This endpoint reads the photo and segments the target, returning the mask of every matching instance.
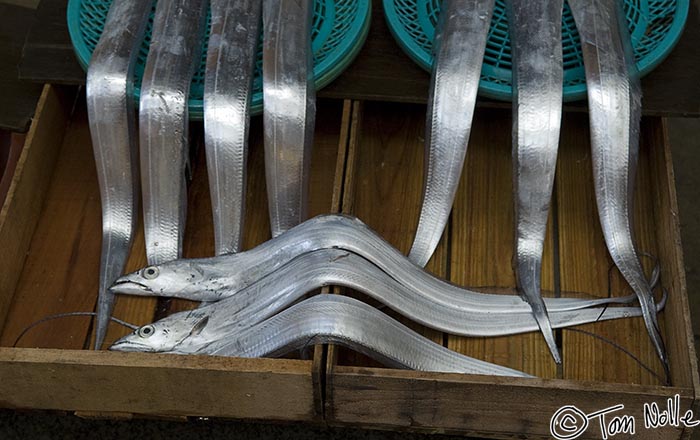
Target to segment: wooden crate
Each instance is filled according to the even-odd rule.
[[[689,438],[691,428],[643,429],[642,404],[655,402],[663,408],[667,398],[679,395],[681,410],[697,409],[698,377],[687,303],[670,153],[663,119],[645,118],[636,209],[639,248],[660,257],[663,284],[670,296],[661,320],[671,359],[672,386],[661,385],[656,376],[661,372],[640,319],[597,324],[557,332],[565,364],[557,369],[538,333],[506,338],[460,338],[408,324],[439,343],[467,354],[538,375],[539,380],[393,370],[336,346],[316,347],[312,359],[239,359],[88,351],[92,321],[82,316],[43,323],[25,334],[16,348],[11,348],[17,335],[31,322],[53,313],[94,310],[96,298],[100,243],[99,198],[84,106],[69,90],[46,86],[0,220],[0,407],[70,410],[89,415],[110,413],[167,416],[196,416],[316,422],[387,429],[458,433],[503,438],[549,438],[550,417],[563,405],[575,405],[586,413],[624,403],[624,413],[635,415],[639,438]],[[356,214],[402,251],[408,251],[416,225],[421,196],[425,105],[323,100],[319,104],[312,178],[312,213],[341,212]],[[511,294],[515,284],[511,264],[513,243],[509,111],[484,108],[477,112],[464,176],[448,228],[428,270],[457,284]],[[544,287],[552,295],[606,296],[609,288],[618,295],[629,291],[610,263],[597,220],[591,176],[587,121],[584,114],[565,115],[554,205],[545,257]],[[200,147],[189,192],[189,216],[184,255],[192,257],[213,254],[213,242],[206,174]],[[246,248],[269,238],[259,119],[252,124]],[[117,317],[139,324],[191,304],[122,296],[114,309]],[[141,231],[128,264],[128,270],[146,265]],[[628,350],[639,361],[589,333],[593,333]],[[126,330],[112,325],[108,340],[122,336]],[[595,421],[583,438],[600,438]],[[354,294],[334,288],[335,293]]]
[[[542,378],[534,380],[392,370],[338,347],[329,347],[326,377],[325,416],[330,424],[466,434],[502,438],[550,438],[549,421],[560,406],[573,405],[587,413],[624,403],[625,409],[607,417],[625,414],[634,415],[639,438],[690,438],[690,428],[644,429],[643,404],[655,402],[663,409],[668,397],[680,396],[681,417],[690,408],[697,410],[698,376],[686,295],[672,164],[664,120],[650,117],[643,120],[643,136],[636,199],[636,232],[640,249],[660,257],[663,286],[668,290],[669,300],[661,320],[671,362],[672,386],[663,386],[658,377],[663,373],[640,318],[588,325],[555,333],[562,347],[563,366],[554,364],[542,337],[537,333],[499,338],[462,338],[409,324],[429,338],[459,352],[527,372]],[[513,294],[516,280],[512,269],[513,235],[510,111],[482,108],[476,113],[465,169],[447,230],[427,269],[457,284]],[[417,224],[420,207],[425,128],[425,106],[370,102],[354,103],[341,210],[362,219],[402,251],[408,252]],[[631,293],[607,255],[595,207],[587,116],[583,114],[565,114],[555,192],[544,259],[543,288],[558,296],[607,296],[609,288],[616,294]],[[596,419],[582,438],[601,438]]]
[[[312,360],[286,359],[235,359],[183,356],[159,356],[89,351],[93,320],[86,317],[70,317],[43,323],[26,333],[15,349],[11,347],[24,328],[36,321],[54,313],[94,311],[96,299],[101,236],[100,201],[84,100],[75,98],[75,89],[45,87],[0,219],[0,407],[185,416],[203,416],[292,421],[320,421],[322,413],[321,393],[324,349],[318,346]],[[311,214],[332,213],[334,196],[340,189],[341,179],[335,180],[338,146],[341,142],[342,100],[320,101],[313,161],[311,200]],[[189,193],[188,228],[183,252],[190,257],[213,255],[211,212],[203,148],[198,148]],[[250,248],[269,238],[263,155],[261,118],[254,119],[251,130],[245,247]],[[145,324],[157,316],[192,305],[183,301],[159,302],[152,298],[118,297],[114,315],[130,323]],[[126,268],[133,271],[146,264],[142,226]],[[127,333],[127,329],[112,324],[107,337],[107,343]],[[194,126],[192,139],[201,140],[201,127]]]

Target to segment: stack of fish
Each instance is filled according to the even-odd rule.
[[[200,307],[144,326],[112,345],[114,350],[272,357],[316,343],[332,342],[349,346],[392,366],[424,370],[519,376],[528,374],[455,353],[421,336],[380,311],[356,299],[324,294],[297,302],[324,285],[344,286],[364,293],[426,327],[464,336],[498,336],[541,330],[557,362],[561,362],[552,329],[604,320],[643,316],[662,362],[668,367],[656,317],[666,298],[656,304],[639,262],[631,234],[630,214],[638,144],[641,95],[624,23],[615,1],[570,1],[582,38],[588,85],[596,191],[601,222],[610,253],[637,296],[596,299],[542,298],[540,283],[543,247],[556,163],[562,104],[561,20],[564,0],[508,1],[513,44],[514,102],[513,142],[516,234],[515,267],[520,295],[492,295],[460,288],[430,275],[422,268],[432,256],[448,219],[464,163],[494,0],[457,0],[444,2],[437,33],[427,123],[425,184],[419,225],[409,257],[402,255],[357,219],[333,214],[306,220],[308,175],[316,109],[310,36],[314,0],[211,0],[212,27],[206,65],[204,108],[206,149],[215,227],[215,258],[180,260],[186,207],[187,103],[189,83],[197,61],[207,1],[201,0],[158,0],[152,42],[144,76],[139,113],[141,185],[143,192],[148,267],[120,278],[134,231],[138,194],[138,175],[135,118],[130,100],[135,52],[140,41],[153,0],[114,0],[101,38],[90,65],[87,88],[90,120],[103,204],[103,252],[97,324],[96,349],[102,344],[115,293],[182,298],[204,302]],[[272,239],[250,251],[239,252],[243,227],[250,95],[261,16],[264,30],[263,69],[265,160]],[[630,303],[637,299],[641,307],[609,305]]]

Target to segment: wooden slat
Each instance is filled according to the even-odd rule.
[[[465,287],[488,287],[515,288],[515,275],[512,265],[514,241],[511,146],[511,122],[508,111],[484,110],[476,112],[466,162],[452,214],[450,281]],[[449,348],[474,357],[527,372],[539,377],[556,378],[556,366],[542,337],[538,332],[522,335],[494,338],[469,338],[450,336],[448,342]],[[543,262],[542,287],[546,290],[553,290],[554,285],[553,262],[553,233],[551,226],[548,231]]]
[[[70,101],[70,92],[46,85],[37,108],[37,117],[32,125],[26,140],[4,203],[0,212],[0,265],[3,269],[0,273],[0,329],[4,326],[5,320],[10,307],[32,237],[40,215],[46,191],[50,184],[53,169],[69,117]]]
[[[2,143],[3,155],[0,159],[0,206],[4,203],[10,187],[15,175],[15,170],[25,145],[26,135],[16,133],[4,132],[0,130],[0,143]]]
[[[96,184],[96,177],[87,124],[87,117],[83,106],[74,117],[73,122],[67,131],[34,236],[17,287],[14,301],[0,339],[0,345],[6,346],[11,345],[22,330],[32,323],[51,314],[70,312],[89,312],[93,310],[97,290],[100,253],[100,242],[94,238],[101,235],[99,190]],[[84,317],[76,317],[49,321],[29,332],[18,345],[26,347],[83,348],[91,319]],[[32,194],[41,194],[41,186],[33,188]],[[54,142],[55,138],[47,133],[47,138]]]
[[[690,320],[686,279],[681,243],[674,170],[666,121],[646,117],[642,126],[643,146],[651,150],[650,165],[652,177],[652,198],[656,203],[654,207],[654,216],[656,228],[658,256],[661,262],[662,274],[661,283],[669,291],[669,299],[665,310],[666,322],[666,342],[671,360],[671,369],[672,383],[677,386],[692,387],[695,391],[694,412],[700,413],[700,382],[692,328]],[[686,430],[686,435],[690,438],[690,430]]]
[[[61,350],[0,349],[0,407],[96,411],[101,412],[125,412],[137,414],[202,416],[268,420],[309,421],[314,418],[310,361],[223,358],[213,357]]]
[[[357,167],[357,155],[363,103],[359,101],[345,101],[343,112],[343,127],[347,127],[347,131],[341,131],[341,135],[336,172],[336,178],[340,178],[340,196],[337,201],[340,212],[347,214],[352,212],[354,200],[356,171]],[[326,363],[324,372],[324,418],[326,414],[327,404],[332,398],[332,381],[334,368],[338,363],[338,357],[341,347],[330,343],[326,348]],[[343,294],[345,290],[337,287],[332,289],[333,294]],[[341,157],[340,151],[344,153],[344,157]]]
[[[613,264],[607,251],[599,221],[595,200],[590,153],[590,141],[587,118],[579,115],[568,115],[564,121],[557,181],[561,266],[561,289],[602,297],[607,296],[609,283],[614,295],[628,295],[632,292],[615,268],[609,281],[609,271]],[[659,380],[641,367],[639,363],[619,349],[591,336],[565,330],[563,334],[564,378],[570,379],[625,383],[658,384]],[[580,328],[612,341],[630,351],[657,374],[663,374],[655,355],[642,320],[635,318],[625,320],[587,325]],[[637,188],[635,212],[638,249],[655,254],[655,242],[649,168],[649,149],[645,144],[640,156]]]
[[[680,410],[682,416],[693,402],[693,389],[650,386],[627,386],[622,390],[619,385],[581,381],[502,378],[442,373],[431,373],[360,367],[335,366],[332,397],[327,406],[328,424],[335,425],[417,431],[432,433],[452,433],[479,437],[506,438],[550,439],[549,427],[552,416],[563,405],[573,405],[587,413],[622,404],[626,407],[621,413],[633,415],[636,419],[636,438],[666,440],[679,438],[683,432],[682,428],[667,427],[654,430],[645,430],[642,412],[645,403],[656,402],[661,409],[666,408],[666,398],[679,393],[681,399]],[[602,439],[597,420],[592,420],[586,433],[581,438]]]

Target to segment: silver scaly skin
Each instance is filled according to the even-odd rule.
[[[459,184],[468,145],[486,43],[494,6],[494,0],[452,0],[443,2],[435,37],[434,64],[431,82],[427,119],[424,181],[422,203],[418,226],[409,257],[414,262],[420,266],[426,266],[440,240],[448,220]]]
[[[337,295],[319,295],[302,302],[252,327],[223,336],[197,353],[236,357],[275,357],[319,343],[331,343],[340,344],[368,355],[392,367],[428,371],[524,377],[533,377],[525,373],[472,358],[450,350],[420,335],[374,308],[354,299]],[[143,343],[130,341],[127,337],[116,342],[110,349],[117,351],[144,351]],[[157,334],[154,328],[149,327],[137,331],[147,336]],[[194,332],[200,332],[209,324],[204,320],[200,320]]]
[[[198,301],[218,301],[260,282],[267,277],[276,278],[291,284],[295,275],[295,270],[281,270],[297,257],[319,250],[337,248],[356,254],[377,268],[370,270],[367,264],[355,267],[349,266],[345,271],[353,271],[358,279],[357,284],[368,290],[374,283],[372,275],[380,271],[393,279],[396,284],[429,302],[434,301],[452,305],[459,304],[459,308],[480,312],[487,310],[491,313],[531,312],[530,306],[517,295],[498,295],[476,292],[453,285],[432,275],[410,261],[358,219],[341,215],[326,215],[313,218],[281,235],[245,252],[210,258],[178,260],[148,267],[119,278],[111,288],[116,293],[149,296],[169,296]],[[634,296],[604,299],[545,298],[549,311],[568,311],[611,303],[630,303]],[[332,284],[343,281],[344,277],[323,267],[323,260],[317,260],[323,283]],[[303,272],[307,270],[298,265],[298,271]],[[342,259],[335,262],[335,267],[339,266]]]
[[[561,363],[561,359],[541,292],[541,276],[544,245],[555,174],[561,122],[563,90],[562,39],[561,27],[563,11],[563,0],[507,0],[513,62],[513,173],[515,216],[515,246],[514,263],[519,293],[531,306],[545,340],[556,363]]]
[[[404,287],[362,257],[339,249],[324,249],[299,256],[278,271],[234,295],[191,311],[176,313],[150,325],[151,330],[141,328],[125,339],[143,347],[144,351],[161,352],[194,353],[226,334],[248,328],[280,312],[307,294],[327,285],[335,285],[351,288],[363,293],[418,323],[437,330],[457,335],[483,337],[510,335],[538,330],[537,322],[527,307],[521,307],[519,311],[503,312],[502,304],[492,304],[482,300],[485,307],[479,311],[475,299],[429,292],[421,293]],[[591,307],[552,312],[552,325],[557,328],[615,319],[641,316],[641,309],[632,307]],[[206,320],[206,325],[195,331],[202,320]],[[489,298],[505,295],[483,295]],[[600,302],[592,305],[605,305]],[[663,309],[663,302],[658,306]]]
[[[250,115],[249,111],[261,18],[262,0],[211,0],[211,33],[208,45],[204,91],[204,118],[206,154],[214,224],[215,251],[217,255],[237,252],[241,244],[245,212],[246,173],[248,149],[248,139]]]
[[[188,99],[190,84],[199,61],[201,42],[203,37],[207,0],[159,0],[156,7],[150,48],[145,68],[141,90],[139,119],[141,176],[143,196],[146,251],[149,264],[156,264],[175,259],[181,255],[186,215],[186,182],[185,171],[188,155]]]
[[[619,2],[607,0],[573,0],[569,2],[581,39],[586,75],[592,145],[592,158],[596,199],[602,229],[610,255],[623,276],[638,297],[647,329],[652,342],[669,378],[668,358],[659,328],[652,289],[644,274],[634,242],[632,220],[634,189],[638,157],[641,115],[641,87],[638,73],[632,53],[630,37],[627,31],[627,24]]]
[[[95,340],[95,349],[99,349],[104,341],[114,303],[114,296],[108,288],[123,272],[131,247],[137,221],[139,185],[137,132],[133,86],[134,69],[138,48],[142,42],[153,0],[114,0],[111,5],[101,37],[93,53],[87,76],[86,90],[88,115],[102,204],[102,244]]]
[[[314,0],[266,0],[263,4],[263,25],[264,29],[263,52],[264,138],[266,179],[270,221],[272,236],[275,237],[305,220],[308,214],[308,192],[310,165],[316,111],[311,40]]]

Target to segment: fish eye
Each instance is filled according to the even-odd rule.
[[[150,280],[157,278],[159,274],[159,269],[155,266],[150,266],[143,269],[142,274],[143,278]]]
[[[138,335],[143,338],[148,338],[154,334],[155,330],[153,326],[149,325],[147,326],[141,327],[138,331]]]

